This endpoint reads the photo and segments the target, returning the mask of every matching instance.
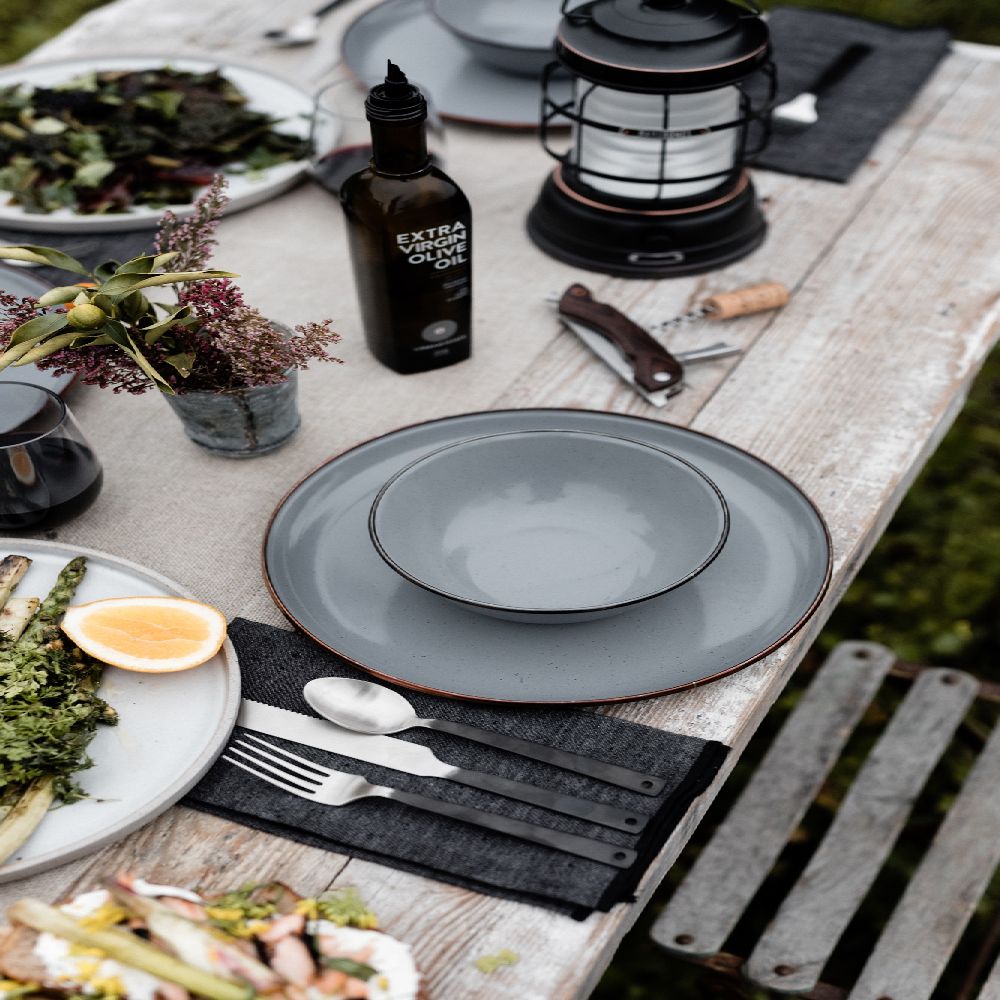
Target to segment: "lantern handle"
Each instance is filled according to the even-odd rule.
[[[560,10],[561,15],[570,21],[574,25],[584,24],[590,22],[593,17],[589,14],[579,14],[569,9],[571,4],[577,2],[577,0],[562,0]]]

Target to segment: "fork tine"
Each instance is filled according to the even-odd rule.
[[[275,779],[233,758],[224,755],[221,759],[240,768],[254,776],[285,791],[305,798],[312,799],[314,795],[299,787]]]
[[[228,752],[239,756],[247,760],[252,764],[269,772],[285,780],[301,786],[306,786],[306,790],[313,790],[324,780],[315,774],[302,778],[290,773],[281,760],[274,760],[279,766],[278,768],[267,762],[272,758],[261,752],[262,760],[235,747],[229,747]],[[289,769],[293,766],[289,765]]]
[[[308,768],[308,772],[298,769],[293,765],[279,758],[275,758],[265,753],[256,746],[249,747],[264,757],[284,766],[288,769],[317,781],[334,773],[331,769],[325,767],[252,735],[248,735],[241,740],[236,740],[246,746],[246,740],[252,740],[254,744],[258,744],[275,753],[279,754]]]

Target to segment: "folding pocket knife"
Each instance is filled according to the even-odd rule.
[[[646,330],[613,307],[595,300],[584,285],[576,283],[569,286],[561,296],[553,296],[562,322],[580,338],[586,346],[651,404],[661,407],[683,388],[685,365],[739,354],[741,349],[722,343],[716,343],[700,349],[674,354],[657,342]]]

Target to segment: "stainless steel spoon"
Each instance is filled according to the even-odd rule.
[[[772,121],[778,129],[793,130],[808,128],[819,120],[817,105],[819,98],[840,81],[872,51],[871,46],[863,43],[855,43],[848,46],[838,53],[805,90],[772,110]]]
[[[627,789],[649,795],[659,794],[663,788],[663,779],[585,756],[499,733],[448,720],[419,718],[406,697],[376,683],[348,678],[326,677],[313,680],[306,684],[303,691],[306,701],[320,715],[348,729],[363,733],[385,735],[396,733],[415,727],[421,727],[448,733],[534,759]]]
[[[278,46],[297,46],[311,44],[318,39],[321,18],[346,0],[329,0],[312,13],[301,18],[290,24],[286,28],[269,30],[263,33],[263,37],[272,44]]]

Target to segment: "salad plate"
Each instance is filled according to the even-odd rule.
[[[814,612],[827,588],[831,567],[830,540],[824,521],[809,499],[779,471],[737,447],[690,430],[642,418],[585,410],[526,409],[461,415],[403,428],[358,446],[326,462],[294,487],[279,504],[263,541],[264,576],[275,601],[289,619],[319,643],[365,671],[403,686],[452,697],[510,703],[594,703],[650,697],[715,679],[760,659],[794,634]],[[718,486],[729,507],[730,531],[725,544],[711,565],[682,587],[609,618],[572,624],[529,624],[485,617],[415,586],[388,568],[372,546],[366,529],[369,510],[382,485],[406,465],[439,448],[471,437],[530,430],[579,430],[608,434],[661,448],[693,464]]]
[[[540,76],[509,73],[474,58],[463,42],[437,20],[427,4],[421,0],[386,0],[362,14],[349,26],[342,39],[341,52],[346,69],[363,84],[370,86],[384,79],[387,58],[397,61],[409,77],[429,93],[442,117],[482,125],[526,129],[538,128],[541,103]],[[552,81],[552,96],[570,98],[571,88],[568,81]]]
[[[16,880],[78,858],[118,840],[156,817],[179,799],[205,774],[225,745],[239,710],[240,686],[238,659],[228,639],[215,657],[198,668],[169,674],[151,675],[107,667],[98,693],[120,713],[117,726],[99,726],[88,750],[93,766],[74,775],[90,797],[51,811],[21,848],[0,867],[0,883]],[[193,596],[176,583],[154,571],[108,554],[80,547],[15,537],[0,537],[0,553],[25,555],[33,562],[16,590],[17,597],[45,596],[63,566],[76,555],[87,557],[87,572],[72,601],[73,605],[119,596]]]
[[[185,57],[115,56],[96,56],[14,66],[0,71],[0,88],[15,86],[53,88],[94,72],[171,68],[178,71],[201,73],[217,70],[246,96],[248,109],[266,114],[278,120],[275,129],[298,138],[308,139],[313,102],[311,97],[296,86],[260,69],[227,62]],[[154,228],[167,207],[181,217],[191,213],[191,205],[136,205],[123,212],[103,214],[82,214],[63,207],[47,213],[28,212],[20,206],[6,203],[5,192],[0,191],[0,225],[41,232],[100,232]],[[247,208],[283,193],[303,177],[308,167],[308,158],[281,163],[256,171],[238,172],[222,169],[229,181],[229,213]]]
[[[487,615],[524,622],[566,623],[608,617],[678,587],[704,569],[721,549],[729,529],[725,499],[702,472],[665,451],[619,437],[576,431],[540,430],[467,439],[434,452],[403,469],[384,486],[371,507],[369,530],[375,548],[390,567],[414,584]]]
[[[69,388],[75,378],[73,374],[57,375],[51,372],[43,371],[32,364],[19,367],[8,367],[0,372],[0,381],[15,381],[39,386],[61,395]],[[13,267],[0,265],[0,290],[20,297],[33,296],[38,297],[50,289],[50,284],[31,274]]]

